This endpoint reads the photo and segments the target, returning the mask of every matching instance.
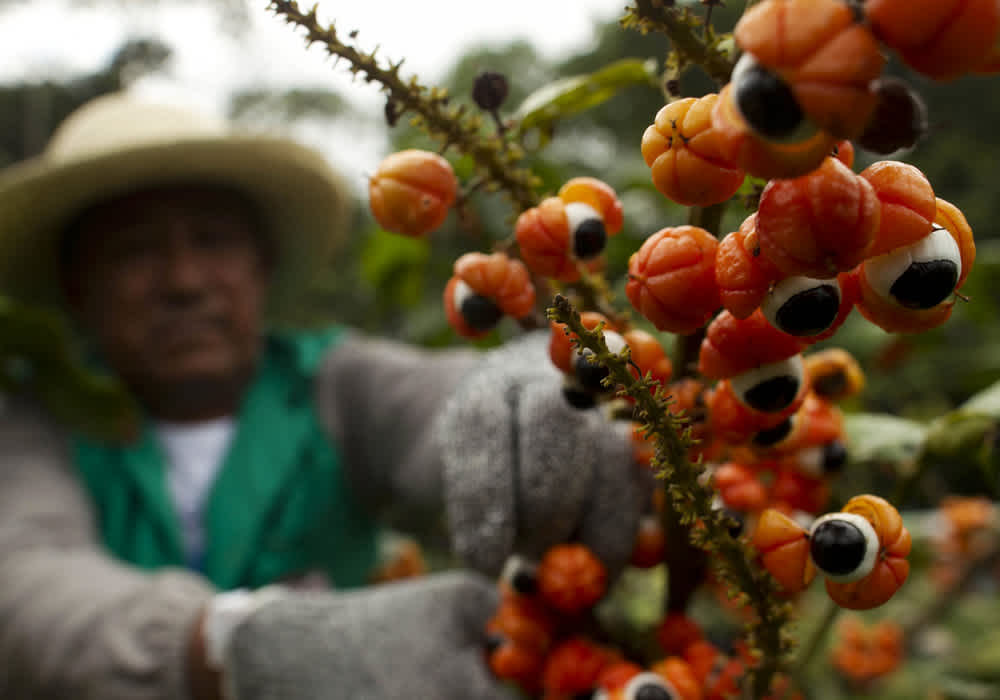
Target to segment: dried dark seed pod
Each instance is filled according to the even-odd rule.
[[[472,92],[473,99],[480,108],[487,111],[493,111],[499,108],[507,98],[509,90],[508,82],[505,76],[501,73],[489,71],[483,71],[475,79]]]
[[[865,130],[857,141],[860,146],[877,154],[886,155],[902,149],[911,148],[923,137],[928,127],[926,106],[921,96],[902,79],[889,76],[880,79],[872,86],[878,97],[875,110]]]

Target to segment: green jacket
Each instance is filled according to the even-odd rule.
[[[319,424],[313,388],[319,361],[343,337],[338,328],[324,333],[272,335],[267,340],[263,362],[238,414],[236,434],[205,505],[206,549],[200,562],[185,562],[179,523],[168,495],[164,454],[148,422],[138,442],[125,446],[101,444],[77,435],[73,441],[75,462],[93,499],[104,544],[118,559],[147,569],[191,565],[220,588],[255,587],[310,571],[323,571],[339,589],[364,584],[375,563],[376,527],[346,484],[340,451]]]

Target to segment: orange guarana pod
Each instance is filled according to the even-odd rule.
[[[960,210],[945,200],[937,198],[937,212],[931,232],[923,239],[880,256],[869,258],[858,268],[857,277],[859,289],[858,310],[870,321],[888,332],[915,333],[930,330],[944,323],[950,316],[954,305],[953,292],[962,286],[974,263],[976,250],[972,231]]]
[[[804,590],[811,582],[815,575],[815,570],[810,561],[808,532],[796,522],[776,509],[768,508],[761,513],[751,538],[751,543],[760,554],[762,564],[778,582],[787,593],[794,594]]]
[[[890,543],[897,541],[904,528],[903,521],[897,509],[884,499],[874,495],[866,494],[851,498],[840,511],[859,515],[871,523],[882,546],[886,546]]]
[[[746,465],[731,461],[722,464],[715,468],[712,475],[712,483],[718,492],[725,505],[733,510],[743,513],[758,512],[766,506],[768,501],[768,493],[766,488],[759,478],[757,473]]]
[[[855,575],[839,580],[827,574],[826,587],[828,595],[841,607],[857,610],[865,610],[880,606],[889,600],[905,581],[909,573],[909,563],[907,559],[912,545],[911,537],[898,512],[890,503],[877,496],[867,494],[850,499],[840,512],[856,519],[855,523],[868,523],[871,529],[869,534],[864,536],[867,565],[858,567]],[[817,524],[829,518],[838,518],[836,513],[818,519]],[[815,541],[817,529],[814,524],[812,534]],[[816,553],[814,542],[814,558]]]
[[[778,444],[766,445],[765,453],[773,455],[787,455],[808,448],[825,445],[834,441],[842,440],[845,436],[844,419],[842,412],[833,403],[817,394],[811,387],[801,405],[791,418],[791,425],[788,432]]]
[[[938,327],[949,319],[953,310],[953,302],[947,301],[928,309],[908,309],[886,299],[871,288],[862,265],[858,278],[861,295],[856,305],[859,312],[869,321],[887,332],[912,334],[925,332]]]
[[[642,667],[633,662],[623,660],[607,665],[600,673],[597,680],[596,687],[608,691],[620,691],[634,677],[638,675],[643,671]]]
[[[685,225],[662,229],[649,237],[629,259],[626,294],[633,306],[659,330],[674,333],[691,333],[706,324],[721,304],[715,278],[715,259],[718,243],[714,236],[700,227]]]
[[[804,355],[805,369],[811,388],[817,395],[830,401],[840,401],[858,394],[865,388],[865,375],[860,365],[854,357],[844,349],[834,347]]]
[[[692,670],[697,680],[704,686],[711,675],[721,667],[726,658],[715,645],[704,639],[700,639],[691,642],[684,648],[681,654]]]
[[[824,478],[805,473],[792,458],[774,470],[770,493],[770,506],[789,512],[800,511],[811,514],[821,513],[830,499],[830,486]]]
[[[654,515],[646,515],[641,518],[634,547],[629,562],[631,566],[644,569],[653,567],[663,562],[666,548],[666,538],[665,533],[658,517]]]
[[[698,368],[699,374],[711,379],[725,379],[787,359],[802,352],[805,346],[801,340],[774,328],[758,310],[745,319],[739,319],[727,311],[723,311],[708,326],[705,337],[700,347]]]
[[[837,641],[831,652],[831,663],[845,677],[860,684],[864,684],[893,672],[899,667],[905,654],[903,646],[903,630],[898,624],[890,620],[883,620],[869,627],[865,626],[857,617],[847,617],[838,624]]]
[[[937,209],[934,223],[944,227],[955,241],[958,246],[961,260],[961,268],[955,289],[960,289],[971,270],[975,261],[976,247],[972,230],[960,209],[948,201],[941,198],[936,198]]]
[[[540,686],[542,671],[544,667],[544,656],[535,650],[501,638],[491,641],[491,649],[488,656],[487,662],[490,669],[496,677],[505,680],[515,683],[530,692]]]
[[[572,375],[575,370],[573,364],[578,353],[574,345],[576,335],[568,330],[567,325],[550,320],[549,357],[555,366],[565,374]],[[581,324],[588,330],[593,330],[603,323],[605,330],[615,330],[615,328],[605,316],[599,312],[587,310],[580,313]]]
[[[848,318],[856,306],[859,294],[857,275],[849,271],[838,274],[836,279],[840,290],[840,303],[835,317],[828,327],[823,331],[814,335],[798,336],[807,345],[812,345],[832,337]]]
[[[454,274],[445,287],[443,299],[447,319],[456,332],[465,337],[474,338],[483,336],[493,328],[505,314],[515,318],[522,318],[533,311],[535,302],[535,290],[526,267],[521,262],[502,253],[487,254],[472,252],[463,255],[454,262]]]
[[[701,685],[695,676],[694,672],[690,666],[684,659],[677,656],[671,656],[657,662],[650,667],[650,671],[660,676],[669,683],[678,695],[677,700],[703,700],[703,695]]]
[[[497,611],[487,624],[487,632],[500,634],[505,638],[525,647],[531,648],[541,654],[547,653],[555,637],[557,623],[550,611],[536,598],[512,594],[502,596]]]
[[[871,184],[881,204],[880,221],[875,243],[868,252],[868,257],[880,255],[896,248],[916,242],[929,233],[937,212],[936,198],[931,184],[920,170],[912,165],[897,161],[886,160],[874,163],[858,174]]]
[[[948,80],[983,69],[994,56],[995,47],[1000,34],[1000,6],[993,0],[865,0],[864,12],[875,33],[885,44],[898,52],[903,62],[922,74],[937,80]]]
[[[566,282],[576,281],[579,277],[578,263],[584,262],[590,268],[600,265],[600,254],[604,249],[607,237],[620,231],[623,224],[623,208],[613,189],[605,183],[595,178],[580,177],[572,179],[563,185],[558,196],[545,198],[539,205],[521,213],[515,224],[515,235],[522,257],[527,265],[538,274]]]
[[[861,580],[849,583],[837,583],[830,579],[826,580],[826,589],[829,596],[841,607],[854,610],[866,610],[881,606],[888,601],[905,582],[908,577],[910,567],[907,559],[912,545],[911,536],[907,529],[903,528],[898,539],[883,548],[873,570]]]
[[[764,0],[747,9],[734,29],[734,38],[738,46],[761,66],[784,83],[806,118],[820,129],[842,139],[854,138],[863,131],[876,104],[871,84],[880,75],[885,62],[878,41],[867,26],[859,22],[852,9],[839,0]],[[774,99],[769,87],[757,100]],[[748,92],[757,88],[750,80],[744,87]]]
[[[683,612],[667,612],[657,626],[656,635],[657,641],[665,654],[672,656],[683,655],[690,645],[705,638],[700,625],[688,615]]]
[[[788,276],[797,275],[824,279],[852,269],[866,258],[875,242],[880,223],[880,203],[871,184],[854,173],[836,158],[827,157],[819,168],[805,176],[769,182],[761,196],[756,227],[761,251],[778,269]]]
[[[743,118],[734,102],[732,82],[723,88],[712,112],[712,127],[718,134],[720,152],[725,159],[736,164],[750,175],[767,179],[796,177],[809,173],[819,166],[830,153],[837,139],[827,132],[819,130],[799,142],[785,143],[769,141],[755,133]]]
[[[850,140],[844,139],[836,143],[832,154],[849,168],[853,168],[855,157],[855,150],[853,144]]]
[[[569,615],[581,613],[596,604],[604,595],[607,589],[607,572],[603,564],[590,549],[581,544],[570,543],[554,546],[548,550],[539,563],[537,575],[539,596],[553,609]]]
[[[606,233],[610,236],[619,233],[623,226],[623,206],[613,188],[604,182],[596,178],[583,176],[570,179],[558,191],[557,196],[567,203],[580,202],[588,205],[600,214]]]
[[[369,202],[371,211],[379,224],[388,231],[414,237],[424,236],[442,225],[457,195],[458,183],[451,165],[446,159],[436,153],[414,149],[409,149],[391,154],[382,161],[375,173],[369,180]]]
[[[633,422],[630,433],[630,437],[632,448],[633,459],[641,466],[649,468],[656,451],[655,441],[651,435],[647,435],[644,431],[642,423]]]
[[[759,252],[755,230],[757,214],[753,213],[744,220],[739,229],[726,235],[719,244],[716,256],[715,272],[721,303],[735,318],[742,319],[748,317],[759,307],[774,282],[783,275]]]
[[[738,445],[746,443],[756,434],[776,427],[786,420],[797,407],[797,402],[783,412],[764,412],[755,410],[746,405],[739,399],[728,380],[719,381],[706,396],[706,407],[708,415],[708,430],[713,439],[729,445]],[[805,389],[801,395],[804,400]]]
[[[638,373],[644,376],[648,373],[655,380],[665,387],[673,375],[673,368],[672,363],[662,344],[656,336],[640,328],[633,328],[621,334],[629,348],[631,360],[638,368]],[[637,373],[634,366],[633,373]]]
[[[569,253],[570,239],[570,223],[565,211],[565,202],[557,197],[550,197],[543,200],[540,204],[521,213],[515,223],[515,236],[519,246],[520,255],[529,268],[540,275],[566,282],[576,281],[579,277],[579,272],[573,259]]]
[[[721,153],[718,134],[712,126],[711,114],[718,97],[714,92],[699,98],[686,98],[672,102],[659,110],[652,125],[644,132],[641,143],[641,151],[646,163],[651,169],[654,186],[669,199],[684,206],[707,206],[728,200],[741,186],[746,174],[733,163],[726,160]]]
[[[846,434],[844,417],[842,411],[833,403],[811,390],[796,415],[798,433],[795,440],[796,445],[801,448],[826,444],[836,440],[843,440]]]
[[[616,651],[595,642],[587,637],[576,635],[560,641],[548,654],[542,674],[542,688],[548,696],[571,697],[589,691],[595,686],[602,670],[610,664],[621,660],[621,655]]]
[[[968,497],[946,496],[939,505],[938,510],[944,519],[947,532],[942,534],[955,544],[959,553],[966,555],[976,548],[979,539],[988,540],[987,534],[997,519],[997,509],[988,497]]]

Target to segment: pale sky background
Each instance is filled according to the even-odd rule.
[[[159,8],[145,3],[113,2],[97,3],[92,7],[78,7],[65,0],[32,0],[0,14],[0,41],[5,59],[0,65],[0,81],[41,80],[92,71],[104,65],[126,36],[156,34],[176,51],[167,75],[144,80],[135,87],[141,94],[210,111],[222,112],[226,94],[242,85],[308,85],[335,88],[371,116],[374,122],[336,125],[300,124],[293,135],[318,147],[340,168],[373,171],[381,154],[381,117],[384,100],[376,85],[353,81],[343,62],[337,68],[318,47],[307,51],[301,33],[267,10],[267,0],[248,0],[252,18],[251,30],[237,41],[221,30],[217,12],[202,4],[161,2]],[[334,19],[342,37],[356,28],[358,45],[366,51],[379,45],[382,58],[396,60],[405,57],[403,76],[416,75],[426,84],[436,83],[452,63],[470,47],[485,44],[502,45],[516,38],[525,38],[536,44],[544,55],[551,56],[582,50],[592,41],[594,23],[621,17],[627,0],[510,0],[500,3],[477,0],[379,0],[319,0],[320,17]],[[304,9],[313,3],[299,2]]]

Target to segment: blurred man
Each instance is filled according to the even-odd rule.
[[[143,410],[137,436],[124,442],[97,441],[56,423],[35,406],[11,402],[0,423],[0,697],[23,698],[188,698],[507,698],[483,663],[484,625],[496,606],[494,577],[511,552],[534,556],[558,541],[579,537],[614,571],[625,565],[632,547],[642,494],[641,474],[631,467],[626,434],[594,411],[575,411],[560,397],[558,376],[544,357],[544,338],[527,338],[487,354],[465,350],[431,353],[330,328],[321,332],[277,330],[346,224],[348,209],[345,187],[317,153],[286,140],[241,134],[202,116],[113,94],[82,107],[63,123],[43,155],[0,175],[0,294],[65,311],[88,342],[97,361],[120,379]],[[390,507],[399,521],[425,531],[446,518],[453,547],[474,570],[426,576],[414,582],[362,588],[374,566],[377,521]],[[307,581],[333,590],[306,593],[289,588]]]

